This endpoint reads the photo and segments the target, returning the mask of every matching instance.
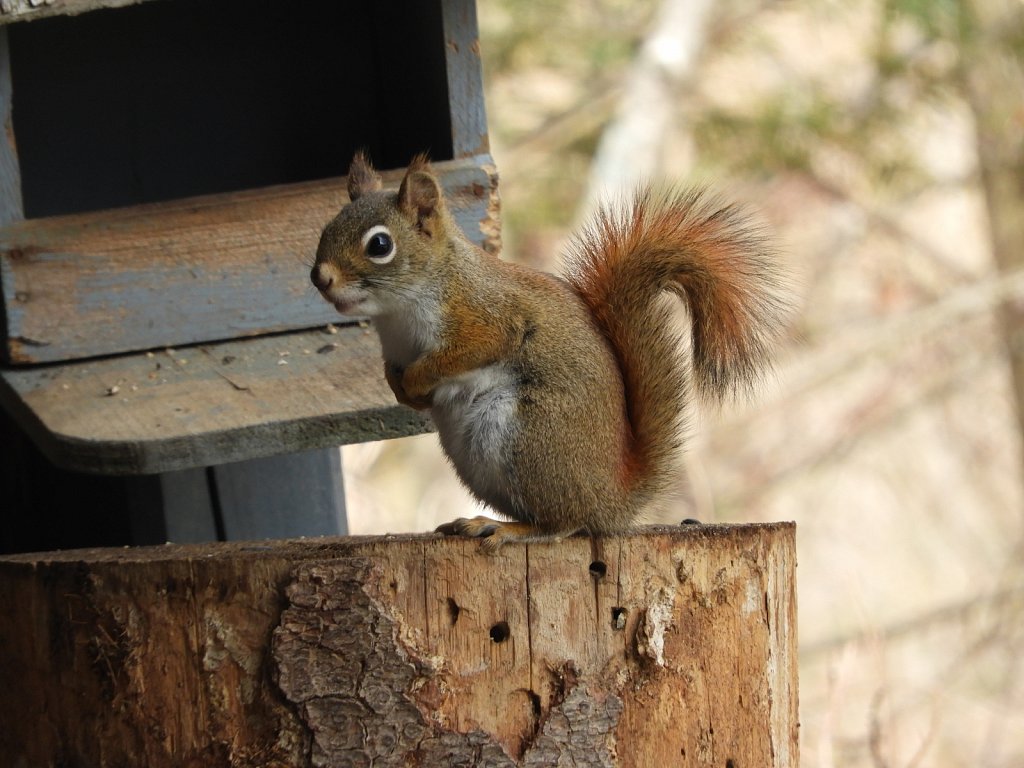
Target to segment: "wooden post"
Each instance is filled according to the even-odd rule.
[[[8,618],[0,627],[0,752],[11,765],[286,766],[715,766],[719,768],[787,768],[798,765],[794,525],[776,524],[647,529],[622,537],[505,546],[496,556],[483,555],[476,541],[427,535],[63,552],[0,558],[0,598]]]

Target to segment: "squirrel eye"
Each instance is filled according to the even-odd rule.
[[[391,261],[395,254],[395,245],[390,232],[386,227],[379,225],[368,230],[362,237],[362,244],[367,258],[375,264],[385,264]]]

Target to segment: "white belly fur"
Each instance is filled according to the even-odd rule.
[[[431,412],[443,446],[466,483],[480,496],[508,498],[510,492],[508,471],[503,462],[505,444],[514,427],[518,396],[516,378],[500,363],[475,370],[444,381],[434,391]]]

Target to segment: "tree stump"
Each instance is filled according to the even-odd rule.
[[[795,593],[795,527],[791,524],[644,528],[633,535],[507,546],[491,557],[473,540],[428,535],[73,551],[0,557],[0,597],[8,619],[0,627],[0,753],[10,765],[167,766],[716,766],[720,768],[790,767],[798,764]]]

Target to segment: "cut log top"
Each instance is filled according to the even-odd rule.
[[[441,550],[458,552],[460,557],[470,557],[475,563],[492,564],[497,561],[475,546],[479,543],[463,537],[450,537],[435,533],[403,533],[254,541],[239,541],[177,544],[172,542],[157,546],[134,546],[73,549],[0,555],[0,575],[19,564],[29,565],[34,569],[49,566],[60,567],[85,564],[105,567],[142,568],[153,565],[196,560],[230,562],[232,567],[242,567],[249,561],[269,559],[291,562],[299,560],[317,561],[332,558],[372,556],[388,551],[405,553],[407,548],[435,547]],[[795,535],[795,524],[787,522],[734,524],[646,525],[624,535],[593,538],[579,535],[557,542],[537,542],[533,544],[512,545],[504,549],[536,550],[563,546],[636,546],[645,541],[659,546],[711,540],[736,544],[763,536],[788,540]]]
[[[0,749],[27,765],[46,765],[57,756],[86,764],[222,765],[556,765],[691,766],[796,766],[797,710],[793,524],[648,528],[626,536],[507,546],[489,557],[475,540],[422,535],[60,552],[0,558],[0,599],[19,620],[0,626],[0,724]]]

